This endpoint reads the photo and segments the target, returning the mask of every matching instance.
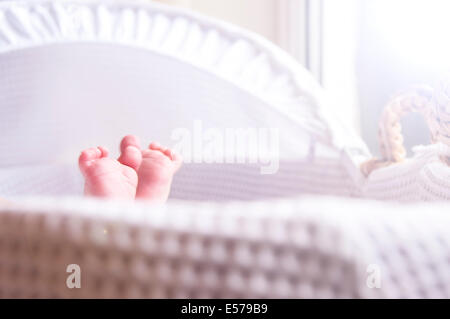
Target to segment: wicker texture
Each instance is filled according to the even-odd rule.
[[[259,202],[246,204],[244,212],[242,204],[205,204],[173,203],[164,208],[73,199],[61,200],[32,200],[23,203],[23,207],[6,209],[0,216],[0,293],[2,297],[67,297],[169,298],[178,297],[201,298],[246,298],[250,297],[301,298],[418,298],[450,298],[450,239],[448,229],[450,222],[446,205],[396,207],[394,217],[391,205],[330,198],[318,200],[314,198],[299,200]],[[81,289],[68,289],[66,285],[67,267],[70,263],[81,266]],[[369,265],[375,265],[381,269],[381,289],[372,289],[367,284]],[[425,217],[421,208],[426,208],[429,212]]]
[[[406,155],[406,151],[403,145],[404,140],[401,131],[400,119],[406,114],[416,112],[421,114],[424,118],[430,130],[431,140],[432,144],[441,143],[448,146],[450,145],[450,99],[448,96],[447,88],[444,86],[436,90],[426,87],[422,87],[396,96],[386,107],[383,112],[380,122],[379,134],[380,146],[382,156],[382,160],[373,160],[362,165],[362,171],[367,177],[374,169],[385,167],[394,163],[400,163],[404,162]],[[450,158],[444,154],[439,158],[446,164],[450,164]]]

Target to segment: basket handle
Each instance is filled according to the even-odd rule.
[[[361,170],[367,177],[374,170],[391,165],[391,164],[403,162],[406,156],[406,151],[404,145],[404,139],[402,133],[402,129],[400,119],[407,114],[416,112],[423,115],[431,133],[432,143],[438,142],[439,129],[439,125],[435,125],[437,117],[434,111],[433,104],[433,99],[434,93],[433,89],[426,87],[420,87],[412,90],[399,95],[390,101],[383,111],[379,126],[379,131],[378,135],[382,157],[381,159],[374,159],[361,165]]]

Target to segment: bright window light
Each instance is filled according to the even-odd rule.
[[[450,41],[449,37],[450,25],[450,1],[446,0],[372,0],[374,5],[370,7],[376,12],[373,12],[376,19],[374,28],[379,31],[380,35],[388,46],[398,54],[412,63],[427,66],[435,66],[450,67]]]

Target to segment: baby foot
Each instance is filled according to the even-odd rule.
[[[126,136],[121,143],[121,155],[118,160],[108,158],[108,149],[101,147],[88,149],[82,152],[79,158],[79,167],[85,179],[85,186],[84,191],[85,195],[99,197],[110,198],[133,199],[135,198],[138,181],[137,170],[142,160],[142,157],[138,139],[133,136]]]
[[[173,176],[180,167],[182,162],[181,157],[173,152],[169,149],[164,148],[157,143],[151,143],[148,149],[142,151],[142,161],[138,171],[138,176],[139,180],[137,188],[136,197],[138,199],[149,200],[157,202],[165,202],[169,195]]]

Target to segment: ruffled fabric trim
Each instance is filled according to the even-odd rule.
[[[153,3],[129,2],[119,2],[109,3],[93,1],[44,1],[31,2],[9,1],[0,3],[0,53],[49,44],[79,42],[113,43],[144,48],[179,59],[216,75],[229,81],[277,108],[277,110],[311,132],[314,141],[318,141],[338,149],[351,149],[359,155],[370,156],[366,146],[362,140],[338,121],[333,114],[332,105],[324,100],[325,93],[309,73],[287,54],[268,41],[255,34],[240,29],[232,25],[201,16],[186,10]]]

